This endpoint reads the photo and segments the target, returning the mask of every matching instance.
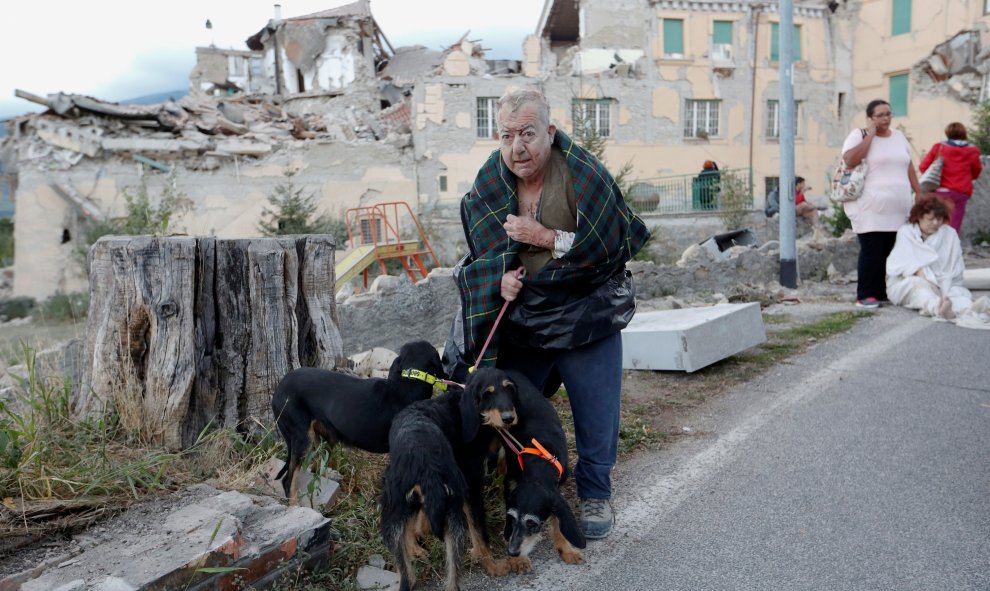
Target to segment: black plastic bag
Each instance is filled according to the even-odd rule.
[[[502,334],[504,338],[503,343],[532,348],[571,349],[582,346],[619,331],[627,326],[635,312],[635,290],[630,270],[622,269],[589,293],[576,295],[572,290],[550,290],[527,284],[520,292],[519,298],[509,308],[507,314],[508,324]]]

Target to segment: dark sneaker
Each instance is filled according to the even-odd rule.
[[[581,500],[581,527],[587,539],[601,539],[608,536],[615,519],[610,500],[604,499],[585,498]]]
[[[869,297],[862,300],[857,300],[855,304],[855,308],[868,309],[876,309],[880,307],[880,303],[875,297]]]

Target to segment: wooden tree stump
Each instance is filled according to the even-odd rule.
[[[87,324],[86,369],[83,387],[73,402],[76,412],[98,412],[106,402],[114,405],[124,427],[152,443],[175,450],[192,444],[204,428],[272,424],[270,401],[275,387],[283,375],[300,364],[333,369],[344,360],[334,297],[333,237],[321,235],[230,240],[186,237],[103,237],[90,251],[91,304]]]

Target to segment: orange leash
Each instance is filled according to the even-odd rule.
[[[545,447],[540,444],[536,438],[530,439],[535,447],[525,447],[507,431],[503,429],[497,429],[509,448],[515,453],[520,466],[520,470],[524,470],[523,454],[528,454],[535,455],[548,461],[558,470],[558,479],[562,478],[564,473],[563,466],[555,456],[547,451]]]

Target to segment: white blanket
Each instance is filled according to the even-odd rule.
[[[941,226],[937,232],[924,241],[917,224],[906,224],[898,230],[895,245],[887,260],[887,295],[893,303],[919,309],[934,316],[942,296],[950,298],[954,310],[958,315],[972,304],[972,295],[963,285],[964,266],[961,246],[957,233],[948,225]],[[918,271],[922,271],[923,279],[916,276]],[[930,289],[930,295],[920,293]],[[921,300],[930,300],[923,304]]]

